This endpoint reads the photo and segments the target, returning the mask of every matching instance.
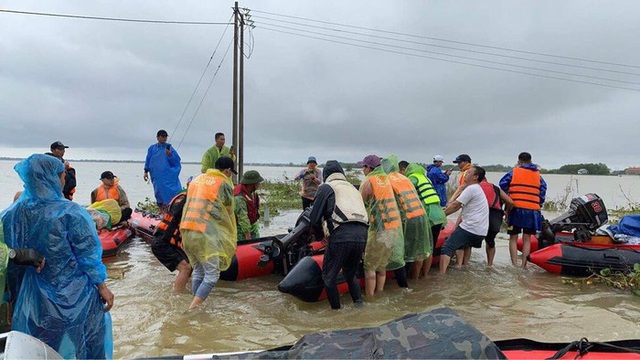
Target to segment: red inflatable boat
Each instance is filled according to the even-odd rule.
[[[322,278],[323,254],[316,254],[314,255],[301,258],[286,276],[278,285],[278,290],[284,293],[288,293],[297,297],[304,301],[311,302],[319,301],[326,298],[326,294]],[[433,260],[432,264],[438,264],[441,249],[446,240],[454,230],[454,224],[451,223],[444,229],[440,233],[433,254]],[[340,294],[348,293],[348,286],[344,279],[341,272],[338,277],[338,290]],[[360,285],[364,287],[364,276],[362,268],[358,275],[360,281]],[[387,277],[394,277],[393,272],[387,272]]]
[[[130,228],[119,227],[121,228],[115,228],[111,230],[106,229],[102,229],[98,234],[103,249],[102,258],[106,258],[111,257],[117,255],[123,245],[129,240],[133,237],[134,233]]]
[[[132,214],[130,219],[128,221],[131,228],[135,230],[135,234],[139,237],[145,241],[149,243],[153,240],[153,235],[158,224],[160,220],[160,216],[141,212],[137,208]]]

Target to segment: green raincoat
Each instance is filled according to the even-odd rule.
[[[382,160],[382,166],[387,175],[394,192],[395,197],[402,219],[404,234],[404,261],[409,262],[420,261],[425,259],[432,253],[431,244],[431,230],[425,208],[417,193],[414,186],[408,178],[399,172],[397,156],[393,155]]]
[[[368,174],[360,187],[369,216],[369,227],[365,252],[364,267],[366,271],[382,271],[399,269],[405,265],[404,256],[404,240],[400,215],[391,185],[382,167],[378,166],[375,170]]]
[[[444,212],[441,207],[439,202],[431,204],[425,206],[427,214],[429,218],[429,227],[442,224],[443,228],[447,223],[447,218]],[[415,187],[417,188],[418,184],[418,179],[413,175],[420,174],[424,175],[425,169],[420,165],[416,163],[410,163],[406,170],[406,175]]]

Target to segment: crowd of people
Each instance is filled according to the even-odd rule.
[[[488,266],[492,266],[495,255],[495,239],[506,216],[510,257],[514,266],[525,267],[530,246],[530,236],[541,230],[541,207],[545,199],[546,185],[529,153],[523,152],[518,155],[518,166],[504,175],[497,186],[488,182],[483,168],[473,164],[469,155],[461,154],[453,160],[460,170],[459,183],[453,195],[446,196],[451,170],[441,170],[445,158],[438,154],[426,169],[419,164],[400,161],[394,156],[367,155],[360,163],[365,178],[357,187],[348,181],[340,162],[328,160],[321,171],[315,156],[308,157],[307,166],[294,177],[302,183],[300,193],[303,210],[311,206],[310,224],[325,229],[326,246],[322,276],[330,305],[334,310],[341,307],[337,284],[338,273],[343,272],[352,300],[358,306],[364,302],[356,275],[360,264],[364,266],[365,294],[370,297],[384,290],[387,271],[393,271],[399,287],[408,287],[408,279],[415,280],[429,275],[437,239],[449,216],[461,210],[454,231],[441,248],[439,273],[445,274],[453,257],[459,266],[467,265],[473,247],[479,248],[485,241]],[[56,140],[47,154],[34,154],[14,167],[24,183],[24,190],[16,195],[14,203],[2,213],[3,237],[0,254],[8,259],[0,269],[0,275],[6,276],[8,302],[13,306],[12,328],[42,339],[66,358],[104,358],[113,355],[109,311],[114,303],[114,296],[105,283],[107,277],[97,230],[125,224],[132,212],[128,197],[113,172],[106,170],[100,176],[100,184],[91,193],[91,204],[87,209],[72,202],[76,184],[76,172],[63,157],[68,147]],[[171,272],[178,270],[173,289],[183,291],[191,276],[193,297],[190,309],[203,303],[216,285],[221,272],[229,268],[239,241],[259,238],[259,197],[257,191],[264,180],[256,170],[246,171],[234,186],[235,156],[233,148],[226,147],[224,133],[215,133],[215,144],[203,154],[201,175],[190,177],[184,190],[179,179],[181,160],[176,150],[167,142],[168,132],[161,130],[156,133],[157,142],[148,148],[143,178],[152,182],[156,201],[163,214],[152,241],[153,254]],[[523,257],[520,265],[517,256],[517,238],[523,233]]]

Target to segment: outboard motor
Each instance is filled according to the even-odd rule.
[[[312,234],[313,230],[310,225],[310,217],[312,205],[303,211],[296,222],[296,226],[286,235],[280,239],[275,239],[263,249],[264,254],[261,257],[258,266],[265,266],[270,261],[281,261],[284,275],[297,263],[300,258],[309,255],[310,251],[308,246],[314,236]]]
[[[592,232],[605,224],[608,220],[608,215],[603,201],[598,195],[591,193],[572,199],[569,210],[558,217],[549,221],[545,220],[542,225],[542,233],[539,240],[552,243],[555,241],[555,233],[562,231],[573,231],[575,241],[587,241],[591,238]]]

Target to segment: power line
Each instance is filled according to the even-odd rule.
[[[574,64],[570,64],[558,62],[508,55],[476,50],[467,49],[421,42],[376,35],[321,26],[271,18],[262,16],[254,16],[255,18],[262,19],[295,25],[308,27],[355,35],[364,36],[406,43],[426,46],[472,53],[507,58],[554,65],[579,68],[583,69],[607,72],[636,76],[640,76],[640,73],[636,73],[623,71],[599,68]],[[275,24],[270,24],[274,26],[279,26]]]
[[[182,137],[178,146],[181,146],[195,118],[198,113],[201,106],[208,93],[209,90],[220,69],[222,64],[226,57],[232,44],[233,44],[233,39],[232,39],[229,44],[210,82],[194,114],[191,119],[187,128],[184,135]]]
[[[467,65],[475,67],[495,70],[539,77],[578,83],[593,85],[611,88],[635,91],[640,93],[640,89],[631,88],[587,81],[578,80],[559,77],[547,75],[531,73],[522,71],[501,68],[476,64],[456,60],[444,59],[410,53],[379,48],[363,45],[359,45],[341,41],[327,39],[308,35],[304,35],[275,29],[271,29],[263,26],[262,28],[270,31],[292,35],[306,38],[310,38],[330,42],[353,46],[356,47],[381,51],[385,52],[398,54],[427,59],[460,64]]]
[[[262,11],[251,9],[252,12],[260,13],[284,17],[297,19],[314,22],[345,27],[371,31],[424,39],[446,42],[479,47],[516,52],[526,54],[543,56],[571,60],[581,61],[601,64],[640,69],[640,66],[610,62],[574,57],[545,53],[528,51],[510,48],[487,45],[453,40],[435,37],[431,37],[412,34],[376,29],[353,25],[337,23],[295,16]]]
[[[622,80],[613,79],[596,76],[586,75],[567,72],[549,69],[539,68],[496,61],[463,56],[425,50],[395,45],[387,44],[364,40],[335,35],[328,34],[307,30],[272,24],[268,24],[268,26],[274,26],[280,28],[297,31],[346,40],[359,42],[372,45],[389,47],[399,49],[419,52],[456,58],[465,60],[469,60],[487,63],[496,65],[513,67],[522,69],[538,71],[585,78],[599,80],[615,82],[634,85],[640,85],[640,83]]]
[[[225,35],[229,27],[228,25],[227,25],[211,55],[209,60],[194,89],[181,115],[174,129],[173,134],[175,134],[185,114],[199,87],[201,82],[211,63],[213,58],[215,55],[221,42]],[[233,14],[229,20],[230,21],[233,16]]]
[[[52,13],[34,12],[0,9],[0,12],[16,14],[52,17],[67,18],[91,20],[116,21],[124,22],[147,23],[167,24],[190,25],[229,25],[229,23],[215,22],[187,21],[175,21],[155,20],[120,18],[106,17],[90,16]]]

